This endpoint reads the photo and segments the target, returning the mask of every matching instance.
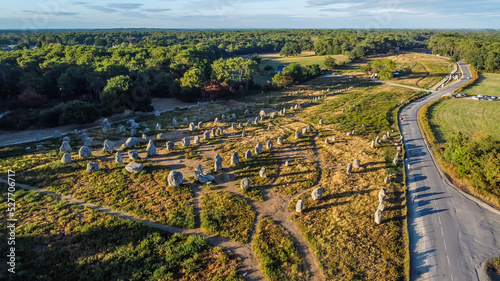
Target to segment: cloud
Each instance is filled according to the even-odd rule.
[[[101,12],[108,13],[118,12],[118,10],[109,8],[103,6],[87,5],[86,8],[99,11]]]
[[[308,0],[307,3],[311,6],[323,6],[337,4],[344,4],[342,3],[349,4],[356,4],[360,5],[363,4],[367,4],[363,1],[360,1],[357,3],[352,2],[352,0]]]
[[[165,8],[163,9],[142,9],[142,11],[153,13],[160,12],[170,11],[172,9]]]
[[[113,9],[127,10],[131,10],[140,8],[140,7],[144,5],[140,3],[111,3],[107,4],[107,6]]]
[[[74,1],[69,4],[76,5],[87,5],[88,3],[89,2],[78,1]]]

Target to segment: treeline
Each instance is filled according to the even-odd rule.
[[[497,33],[490,33],[488,37],[486,32],[483,33],[476,33],[465,35],[460,33],[446,34],[442,34],[432,37],[429,42],[429,46],[434,54],[446,55],[451,57],[453,61],[458,61],[459,59],[463,59],[473,67],[478,70],[483,70],[489,72],[494,72],[500,70],[500,35]]]

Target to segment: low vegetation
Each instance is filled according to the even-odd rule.
[[[216,235],[228,238],[234,241],[242,243],[247,243],[249,240],[255,218],[255,212],[249,204],[243,199],[229,192],[222,191],[204,194],[200,199],[202,208],[200,216],[201,226],[206,234]]]
[[[298,250],[298,248],[293,239],[284,228],[277,224],[271,218],[264,218],[259,221],[256,233],[253,239],[252,247],[255,254],[260,263],[261,270],[269,281],[289,280],[294,281],[307,280],[305,269],[304,261]]]
[[[500,257],[496,258],[493,258],[489,260],[485,263],[486,274],[487,274],[491,281],[496,281],[500,280]]]
[[[237,274],[237,259],[221,248],[210,245],[207,239],[199,236],[189,236],[181,234],[171,234],[145,226],[137,222],[133,222],[63,202],[34,191],[16,191],[16,218],[18,219],[16,231],[16,254],[18,265],[16,274],[7,274],[7,263],[0,264],[0,280],[78,280],[238,280],[243,280]],[[7,208],[6,196],[2,196],[0,206],[3,210]],[[2,229],[6,229],[6,220],[1,220],[0,225]],[[1,251],[7,252],[7,244],[2,242]],[[6,232],[0,232],[1,240],[6,240]]]

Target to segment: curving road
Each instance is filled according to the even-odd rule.
[[[500,256],[500,213],[476,199],[464,194],[452,186],[442,175],[438,169],[419,129],[417,122],[417,112],[424,105],[444,95],[466,83],[471,75],[465,64],[461,61],[459,65],[463,74],[463,79],[445,89],[431,94],[406,106],[402,111],[403,122],[400,123],[408,156],[407,175],[410,196],[416,196],[414,204],[409,203],[408,225],[410,238],[410,256],[411,260],[410,280],[434,280],[438,281],[449,280],[459,281],[488,280],[484,273],[483,265],[486,260],[492,257]]]

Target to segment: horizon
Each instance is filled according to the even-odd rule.
[[[164,0],[153,0],[141,2],[108,0],[104,2],[94,0],[80,1],[52,0],[45,2],[34,0],[20,1],[6,0],[5,6],[0,13],[0,30],[52,30],[56,29],[71,30],[81,29],[85,30],[94,29],[194,29],[198,30],[229,29],[404,29],[472,30],[491,29],[497,30],[500,25],[500,6],[494,0],[485,0],[473,3],[464,0],[454,1],[415,0],[405,1],[396,0],[384,1],[354,0],[274,0],[270,1],[256,0],[216,0],[210,1],[192,0],[186,1]]]

